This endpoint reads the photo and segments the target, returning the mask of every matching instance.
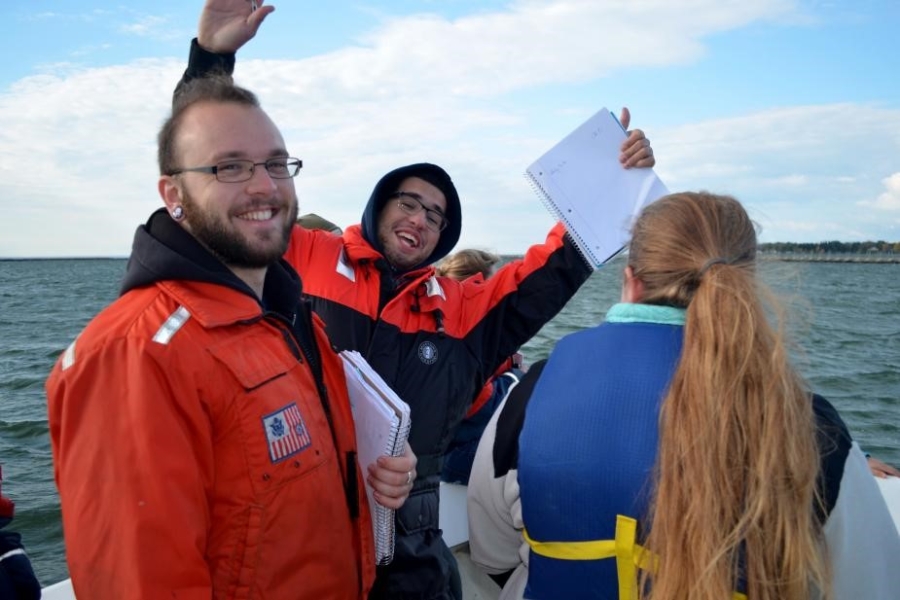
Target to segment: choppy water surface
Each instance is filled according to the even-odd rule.
[[[55,359],[92,316],[115,298],[125,260],[91,260],[0,261],[0,462],[3,466],[4,492],[18,503],[13,529],[20,531],[44,586],[67,577],[58,499],[54,486],[43,389],[44,381]],[[791,297],[792,329],[801,346],[796,358],[811,385],[838,407],[855,436],[870,453],[899,465],[900,461],[900,265],[864,264],[768,263],[762,268],[774,289]],[[523,348],[529,362],[545,357],[558,337],[600,322],[619,295],[620,265],[615,263],[597,272],[562,312]]]

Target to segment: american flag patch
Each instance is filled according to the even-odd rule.
[[[262,418],[271,460],[275,464],[295,454],[308,447],[312,442],[296,402],[292,403],[283,408]]]

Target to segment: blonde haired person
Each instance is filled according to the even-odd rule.
[[[444,259],[436,268],[438,275],[452,278],[461,281],[478,274],[487,279],[491,274],[495,265],[501,261],[499,256],[484,250],[476,249],[464,249]]]
[[[671,194],[644,209],[633,229],[620,304],[611,307],[603,324],[562,338],[545,364],[538,363],[511,393],[490,423],[479,446],[469,488],[470,547],[472,559],[505,585],[501,598],[595,598],[796,600],[821,597],[844,600],[897,598],[900,591],[900,539],[864,457],[835,409],[824,399],[810,393],[790,363],[783,335],[766,317],[778,308],[768,301],[757,275],[755,226],[736,199],[705,193]]]

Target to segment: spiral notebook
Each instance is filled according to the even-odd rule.
[[[364,472],[381,455],[398,456],[403,454],[410,428],[410,409],[370,366],[358,352],[345,350],[340,353],[343,362],[349,397],[355,425],[359,463]],[[377,565],[389,564],[393,558],[395,534],[394,510],[384,507],[375,501],[372,487],[366,482],[366,488],[372,521]]]
[[[617,255],[629,241],[632,222],[644,206],[669,192],[651,168],[623,168],[618,159],[621,145],[627,136],[619,121],[604,107],[529,166],[526,175],[544,205],[556,218],[564,223],[571,238],[587,262],[596,269]]]

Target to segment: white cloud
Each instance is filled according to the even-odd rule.
[[[797,187],[801,187],[806,185],[810,182],[810,178],[806,175],[794,174],[775,178],[769,181],[769,185],[778,186]]]
[[[112,11],[100,9],[95,9],[85,12],[68,12],[46,11],[36,13],[22,12],[18,18],[25,21],[39,22],[40,21],[59,21],[77,23],[93,23],[101,19],[110,15]]]
[[[171,25],[168,18],[152,15],[141,15],[135,21],[118,26],[120,32],[133,35],[158,39],[161,38],[171,39]]]
[[[19,81],[0,101],[0,196],[13,207],[0,227],[0,256],[43,255],[127,255],[134,226],[155,206],[154,136],[168,106],[168,91],[181,73],[173,66],[149,61],[123,67],[75,71],[59,76],[41,75]]]
[[[878,195],[874,201],[860,201],[859,205],[887,211],[896,211],[900,212],[900,172],[897,172],[882,180],[885,191]]]
[[[445,95],[474,97],[489,96],[550,83],[587,81],[631,66],[686,64],[704,55],[703,37],[736,28],[761,20],[783,18],[795,13],[795,2],[790,0],[726,1],[695,0],[691,3],[649,0],[639,3],[589,0],[549,1],[522,0],[511,4],[507,11],[479,14],[454,20],[428,14],[388,19],[382,27],[362,39],[359,46],[322,57],[334,85],[345,92],[387,96],[412,89]]]
[[[445,165],[460,189],[465,215],[461,247],[474,245],[502,252],[521,252],[527,242],[542,239],[551,221],[523,179],[524,168],[557,140],[526,126],[527,115],[502,92],[540,90],[545,84],[580,81],[637,64],[660,65],[692,61],[703,52],[702,37],[762,19],[790,18],[793,2],[774,0],[749,3],[696,0],[688,8],[661,0],[640,2],[514,2],[509,10],[450,21],[432,16],[389,20],[357,46],[302,60],[239,61],[236,79],[259,94],[264,106],[282,129],[290,149],[306,163],[296,182],[302,210],[318,213],[344,226],[356,222],[378,176],[395,166],[425,160]],[[0,95],[0,196],[9,207],[0,221],[0,256],[127,255],[135,226],[161,204],[156,191],[155,134],[169,107],[171,92],[186,65],[177,59],[140,61],[119,66],[81,70],[70,65],[21,80]],[[703,121],[651,132],[660,174],[671,189],[705,189],[734,194],[760,216],[775,239],[795,239],[801,232],[814,238],[826,225],[804,232],[793,224],[811,220],[841,224],[828,238],[840,238],[842,231],[867,230],[854,205],[884,190],[871,173],[891,173],[896,167],[888,153],[863,154],[855,150],[900,129],[900,111],[872,105],[840,104],[776,108],[734,118]],[[634,48],[634,39],[660,41]],[[853,112],[853,127],[846,127],[848,110]]]
[[[89,45],[74,49],[70,52],[70,56],[74,59],[86,58],[109,50],[113,48],[113,45],[109,43],[101,43],[99,44]],[[48,65],[42,66],[42,70],[49,72],[57,71],[62,65],[52,66]]]
[[[896,225],[871,212],[858,210],[858,204],[876,197],[888,187],[881,202],[886,205],[892,191],[888,181],[875,176],[897,168],[892,152],[861,153],[854,149],[868,147],[873,139],[900,137],[900,110],[883,108],[873,104],[841,104],[776,108],[729,119],[719,119],[690,124],[652,133],[659,163],[657,170],[671,189],[705,189],[734,195],[743,202],[763,226],[763,240],[768,241],[819,241],[823,239],[875,239],[889,237],[888,230]],[[847,127],[847,114],[853,114],[853,127]]]
[[[185,29],[176,16],[169,14],[146,14],[135,11],[123,9],[124,14],[116,16],[120,22],[116,27],[116,33],[158,42],[163,42],[167,45],[173,43],[183,43],[195,35],[193,29]]]
[[[26,15],[26,19],[35,21],[46,20],[50,20],[58,18],[62,15],[56,12],[50,11],[42,11],[42,12]]]
[[[782,220],[779,224],[781,231],[787,232],[794,237],[790,239],[805,237],[811,234],[815,235],[819,239],[823,239],[828,238],[830,234],[838,234],[841,230],[840,226],[834,223],[828,222],[802,221]]]

